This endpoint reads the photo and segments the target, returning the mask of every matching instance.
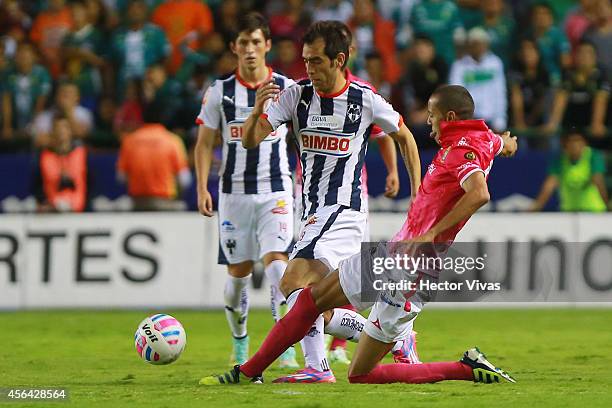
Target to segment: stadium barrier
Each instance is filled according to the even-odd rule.
[[[226,273],[224,267],[217,265],[218,238],[216,218],[207,219],[195,213],[95,213],[79,215],[0,215],[0,309],[73,308],[140,308],[155,309],[175,307],[196,308],[223,308],[223,290]],[[511,271],[515,289],[529,302],[581,302],[587,300],[612,303],[612,215],[547,213],[539,214],[501,214],[481,213],[474,217],[459,236],[459,241],[481,241],[485,243],[531,243],[530,249],[543,247],[558,253],[559,264],[548,265],[546,277],[539,276],[540,263],[531,258]],[[404,220],[404,214],[379,213],[370,215],[372,241],[389,239],[389,231],[396,231]],[[269,293],[260,269],[254,274],[251,301],[252,307],[267,307]],[[585,248],[577,261],[567,261],[563,251],[578,242]],[[538,284],[535,293],[532,287],[543,279],[545,288]],[[561,269],[560,262],[568,264]]]

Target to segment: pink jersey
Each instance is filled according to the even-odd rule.
[[[461,186],[470,175],[476,172],[482,172],[487,178],[495,157],[503,148],[503,139],[489,129],[483,120],[467,120],[465,121],[442,122],[440,126],[440,149],[429,166],[415,199],[411,206],[407,219],[402,228],[392,240],[395,241],[411,239],[426,233],[446,215],[463,195],[464,191]],[[466,219],[435,237],[435,242],[451,243],[468,220]]]

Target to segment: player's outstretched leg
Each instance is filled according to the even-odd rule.
[[[311,328],[313,324],[323,311],[346,304],[348,301],[339,284],[338,272],[335,271],[313,286],[301,290],[293,307],[280,321],[275,324],[258,351],[245,363],[222,375],[215,375],[202,378],[199,384],[206,385],[224,385],[248,382],[253,378],[258,376],[278,358],[281,353],[304,337]],[[297,373],[293,375],[296,381],[287,380],[282,382],[308,382],[306,381],[298,381],[305,373]],[[225,381],[228,377],[234,381]],[[282,378],[294,378],[288,376]]]
[[[352,365],[349,371],[349,383],[371,383],[375,384],[394,383],[431,383],[448,380],[459,380],[490,383],[497,382],[502,378],[510,382],[516,382],[511,376],[488,361],[484,355],[476,347],[467,351],[461,361],[453,362],[441,362],[417,364],[382,364],[376,365],[391,345],[372,338],[364,333],[361,339]]]

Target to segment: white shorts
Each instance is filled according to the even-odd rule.
[[[219,264],[234,264],[250,260],[255,261],[262,258],[266,254],[272,252],[287,252],[292,242],[293,236],[293,200],[291,192],[282,191],[262,194],[232,194],[220,193],[219,198]]]
[[[290,256],[290,259],[298,258],[311,259],[316,259],[326,264],[330,271],[337,269],[340,261],[360,251],[361,244],[366,224],[367,214],[357,211],[341,205],[323,206],[302,222],[299,237]]]
[[[377,255],[374,250],[356,254],[341,262],[339,268],[339,278],[342,289],[350,303],[357,309],[361,311],[372,307],[364,330],[371,337],[386,343],[391,343],[408,338],[412,330],[414,321],[425,304],[431,300],[436,293],[426,290],[418,290],[405,293],[398,291],[384,291],[362,290],[362,284],[371,285],[369,277],[362,277],[362,266],[369,268],[368,260]],[[437,281],[437,279],[422,273],[414,274],[414,281]]]

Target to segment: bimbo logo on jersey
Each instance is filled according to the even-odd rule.
[[[244,121],[240,120],[236,120],[228,123],[229,133],[229,138],[228,143],[241,143],[243,134],[243,129]],[[263,141],[273,141],[277,139],[277,132],[273,130]]]
[[[346,133],[325,131],[325,130],[304,129],[299,132],[303,151],[313,152],[328,155],[342,157],[350,155],[351,140],[356,135]]]

